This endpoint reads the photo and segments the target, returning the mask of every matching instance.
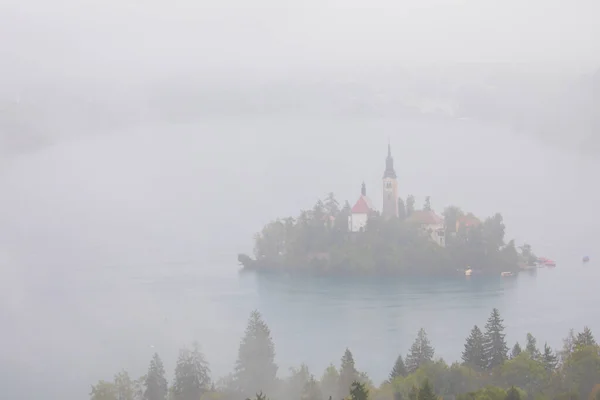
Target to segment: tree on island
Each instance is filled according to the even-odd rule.
[[[487,360],[485,355],[484,344],[485,339],[483,334],[476,324],[471,331],[470,336],[466,339],[465,348],[462,354],[462,359],[465,365],[480,369],[485,369],[487,366]]]
[[[410,349],[409,353],[406,358],[406,368],[409,373],[413,373],[420,367],[433,360],[434,353],[434,349],[431,345],[426,333],[422,327],[418,333],[417,337]]]
[[[166,400],[168,392],[168,383],[165,377],[165,370],[162,361],[157,353],[155,353],[151,361],[144,383],[145,390],[143,396],[143,400]]]
[[[405,220],[407,216],[406,207],[404,201],[400,196],[398,199],[398,218],[400,221],[404,221]]]
[[[262,318],[261,314],[256,310],[251,313],[246,330],[239,347],[238,356],[235,367],[234,380],[237,390],[245,395],[249,395],[260,392],[268,392],[274,387],[276,380],[277,366],[274,361],[275,355],[275,348],[270,334],[270,330]]]
[[[430,196],[426,196],[423,208],[424,211],[432,211],[431,203],[430,200]]]
[[[406,202],[406,217],[410,217],[413,213],[415,210],[415,199],[413,195],[408,195]]]
[[[503,321],[500,316],[498,309],[494,308],[486,324],[485,328],[486,328],[484,344],[484,352],[487,363],[487,368],[491,370],[496,367],[503,364],[507,359],[508,348],[505,339]]]

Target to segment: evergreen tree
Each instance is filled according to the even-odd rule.
[[[126,371],[122,371],[116,375],[114,379],[115,383],[116,395],[118,400],[134,400],[135,391],[134,390],[134,383],[131,379]]]
[[[539,360],[540,356],[541,356],[540,352],[537,347],[537,342],[536,340],[531,333],[527,333],[526,340],[526,351],[530,356],[533,360]]]
[[[338,202],[335,197],[334,193],[330,192],[327,196],[325,201],[324,206],[326,212],[328,216],[336,217],[340,211],[340,207]]]
[[[246,395],[267,391],[273,388],[276,378],[276,374],[278,368],[274,361],[275,355],[274,345],[270,334],[270,330],[262,318],[258,311],[253,311],[250,316],[246,330],[239,347],[234,376],[234,381],[238,390]]]
[[[389,381],[392,382],[395,378],[399,377],[403,377],[407,375],[407,370],[401,355],[400,354],[397,358],[395,363],[389,376]]]
[[[398,198],[398,217],[400,221],[403,221],[406,217],[406,207],[404,202],[402,198]]]
[[[484,352],[484,336],[480,329],[475,325],[466,341],[462,355],[463,362],[467,365],[472,367],[479,368],[483,369],[487,367],[487,361]]]
[[[417,387],[413,385],[411,388],[411,389],[408,394],[408,399],[411,400],[418,400],[418,395],[419,391]]]
[[[408,373],[413,373],[421,366],[428,362],[432,361],[434,354],[434,348],[430,344],[430,342],[424,329],[422,327],[418,333],[416,340],[411,347],[408,355],[406,358],[406,368]]]
[[[498,309],[494,308],[486,324],[486,330],[484,344],[484,352],[488,369],[492,369],[504,363],[507,359],[508,348],[505,339],[503,321],[500,316]]]
[[[521,400],[521,397],[519,391],[513,386],[507,391],[506,395],[505,400]]]
[[[350,391],[350,396],[352,400],[367,400],[368,398],[368,391],[364,383],[356,382],[356,381],[352,383]]]
[[[305,385],[302,391],[300,398],[302,400],[323,400],[323,395],[318,383],[312,375]]]
[[[578,333],[574,341],[574,345],[575,349],[588,346],[595,346],[596,342],[592,333],[589,327],[585,326],[583,332]]]
[[[437,396],[435,394],[432,386],[429,381],[429,379],[425,379],[419,390],[418,395],[418,400],[437,400]]]
[[[100,381],[95,385],[93,385],[91,391],[90,396],[90,400],[117,400],[117,391],[114,383],[105,381]]]
[[[321,390],[323,393],[324,397],[330,397],[337,394],[338,383],[339,379],[339,374],[336,368],[332,363],[326,369],[320,381],[321,385]]]
[[[522,350],[520,345],[517,341],[512,349],[511,354],[511,358],[515,358],[522,353]]]
[[[337,398],[344,398],[348,396],[352,383],[359,380],[359,375],[355,367],[355,364],[352,353],[349,349],[346,349],[341,361],[340,375],[338,385],[338,389]]]
[[[409,195],[407,198],[406,203],[406,217],[410,217],[413,213],[415,209],[415,199],[413,195]]]
[[[575,348],[575,343],[576,339],[574,331],[575,330],[571,328],[567,337],[563,339],[563,347],[559,354],[562,362],[564,363],[568,357],[572,354]]]
[[[155,353],[151,361],[144,383],[145,389],[143,395],[143,400],[166,400],[168,391],[168,384],[165,375],[164,367],[162,361],[157,353]]]
[[[186,348],[180,350],[175,370],[175,376],[173,386],[173,394],[175,400],[197,400],[205,392],[209,390],[211,385],[210,374],[210,370],[208,364],[203,355],[199,350],[196,343],[191,350]]]
[[[423,208],[424,211],[431,211],[432,209],[431,207],[430,196],[426,196],[425,201]]]
[[[558,360],[557,356],[553,353],[552,349],[545,342],[544,347],[544,352],[541,356],[541,360],[544,367],[547,371],[552,371],[556,368],[558,364]]]

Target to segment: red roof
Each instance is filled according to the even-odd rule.
[[[353,214],[366,214],[371,213],[372,209],[370,205],[370,200],[365,196],[361,196],[351,210]]]
[[[467,227],[476,226],[482,223],[481,222],[477,217],[476,217],[472,215],[466,215],[459,217],[457,220],[457,224],[461,226]]]
[[[436,225],[443,224],[444,220],[433,211],[415,210],[409,218],[410,221],[428,225]]]

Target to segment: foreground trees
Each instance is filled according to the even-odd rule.
[[[117,373],[111,381],[100,381],[91,388],[90,400],[239,400],[243,399],[272,400],[342,400],[435,400],[454,397],[458,400],[600,400],[600,350],[590,329],[586,327],[581,333],[569,333],[559,357],[546,343],[540,352],[534,335],[528,334],[524,339],[527,344],[523,350],[516,344],[508,359],[503,322],[498,310],[494,309],[487,322],[485,332],[474,326],[465,342],[461,363],[448,364],[442,359],[434,359],[434,350],[424,330],[420,330],[406,357],[398,356],[387,380],[377,388],[356,366],[355,358],[349,348],[343,352],[339,369],[330,364],[319,380],[313,376],[306,365],[291,370],[291,376],[285,379],[278,378],[274,346],[269,329],[258,312],[252,313],[240,344],[234,372],[229,379],[213,384],[209,365],[197,344],[181,350],[174,369],[172,384],[168,385],[163,363],[157,353],[153,355],[145,376],[134,381],[125,370]]]

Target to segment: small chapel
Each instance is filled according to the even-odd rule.
[[[398,217],[399,213],[398,206],[398,188],[397,175],[394,168],[394,161],[391,150],[391,146],[389,143],[385,164],[385,168],[382,179],[382,187],[383,191],[381,215],[386,218]],[[432,210],[416,210],[408,219],[420,227],[422,232],[428,236],[434,242],[443,247],[445,246],[444,223],[443,218],[439,216]],[[366,186],[363,181],[361,189],[361,195],[352,208],[350,216],[348,218],[348,228],[350,232],[360,232],[365,230],[369,216],[379,212],[373,207],[373,203],[367,195]]]

